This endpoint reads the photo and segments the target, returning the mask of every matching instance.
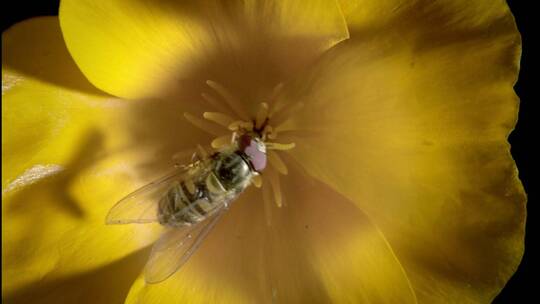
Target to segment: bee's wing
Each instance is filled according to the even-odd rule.
[[[182,180],[186,175],[188,170],[184,167],[179,167],[167,175],[136,190],[122,199],[111,208],[106,218],[106,224],[113,224],[146,223],[158,221],[158,204],[160,199],[167,193],[172,182]]]
[[[154,244],[150,257],[145,268],[145,281],[148,283],[158,283],[166,279],[176,272],[191,256],[196,250],[221,217],[226,210],[225,205],[223,205],[205,220],[191,226],[171,228]]]

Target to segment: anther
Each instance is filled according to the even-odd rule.
[[[261,187],[263,182],[262,179],[261,175],[254,175],[251,180],[253,184],[256,188],[260,188]]]
[[[195,116],[190,114],[190,113],[185,112],[184,115],[187,121],[188,121],[195,126],[204,131],[210,134],[215,136],[219,136],[223,134],[223,130],[222,132],[217,126],[211,124],[207,121],[196,117]]]
[[[269,150],[273,150],[284,151],[293,149],[295,147],[295,143],[291,143],[285,144],[280,143],[266,142],[265,144],[267,149]]]
[[[218,149],[223,147],[229,144],[231,139],[231,136],[229,135],[226,135],[215,138],[211,143],[211,145],[214,149]]]
[[[234,119],[227,115],[222,113],[216,112],[203,112],[203,117],[208,120],[216,123],[226,128],[233,122],[234,122]]]
[[[247,131],[253,131],[253,124],[252,122],[248,122],[239,120],[231,123],[228,127],[229,130],[234,131],[242,130]]]

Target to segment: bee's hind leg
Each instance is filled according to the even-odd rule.
[[[200,162],[207,163],[210,159],[210,155],[200,144],[194,152],[193,149],[178,152],[173,155],[172,158],[175,168],[187,168],[195,163]]]
[[[183,165],[187,162],[189,155],[193,153],[193,151],[191,148],[190,150],[186,150],[175,153],[172,157],[172,161],[174,162],[174,167],[177,168],[183,168],[187,166]]]
[[[194,153],[192,158],[193,162],[199,161],[204,163],[208,163],[210,160],[210,158],[211,154],[207,152],[205,148],[203,146],[199,145],[197,145],[197,151]]]

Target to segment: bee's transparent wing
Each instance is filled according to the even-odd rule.
[[[225,205],[223,205],[205,220],[191,226],[171,228],[164,234],[160,238],[154,245],[150,256],[145,268],[145,281],[148,283],[158,283],[166,279],[176,272],[191,256],[196,250],[221,217],[226,210]]]
[[[122,199],[114,206],[110,210],[106,218],[106,224],[113,224],[146,223],[158,221],[158,204],[160,199],[167,193],[172,182],[184,179],[188,169],[184,167],[179,167],[167,175],[159,179],[136,190]]]

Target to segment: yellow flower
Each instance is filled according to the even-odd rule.
[[[58,303],[223,303],[484,303],[491,301],[515,270],[522,256],[526,199],[506,140],[517,119],[518,101],[512,88],[516,80],[521,40],[507,5],[502,0],[454,1],[339,1],[206,1],[64,0],[58,17],[36,18],[17,24],[3,34],[2,81],[2,220],[2,291],[5,302]],[[151,245],[160,231],[159,225],[106,226],[103,221],[108,210],[124,195],[158,177],[178,160],[185,160],[198,144],[209,145],[216,136],[231,134],[217,124],[229,126],[234,120],[263,120],[268,117],[272,129],[266,130],[276,143],[295,143],[294,148],[271,155],[269,170],[265,171],[262,191],[253,187],[241,196],[187,264],[171,278],[160,284],[146,285],[141,274]]]

